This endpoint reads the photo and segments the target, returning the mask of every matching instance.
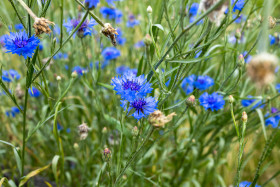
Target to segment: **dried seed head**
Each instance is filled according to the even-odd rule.
[[[155,127],[164,127],[166,123],[167,123],[172,120],[173,116],[177,115],[175,114],[177,113],[172,113],[167,116],[166,116],[159,110],[157,110],[155,111],[149,115],[149,123]]]
[[[118,35],[117,31],[115,31],[117,30],[113,28],[110,23],[105,23],[104,26],[101,31],[105,36],[111,39],[111,43],[115,46],[117,45],[116,39],[116,35]]]
[[[269,21],[269,28],[272,29],[276,26],[276,18],[275,18],[271,16],[270,15],[268,19]]]
[[[241,118],[244,123],[246,123],[248,119],[247,113],[245,111],[242,113],[242,117]]]
[[[39,36],[44,33],[49,34],[52,32],[50,28],[49,29],[49,25],[55,25],[54,22],[52,22],[42,17],[43,18],[35,18],[35,23],[34,21],[33,27],[35,30],[35,35],[38,36]]]
[[[110,152],[109,148],[105,148],[103,152],[103,158],[105,162],[109,162],[112,156],[111,151]]]
[[[82,140],[86,139],[87,135],[88,137],[88,132],[90,128],[88,127],[86,123],[82,123],[82,124],[78,126],[78,128],[80,136],[80,140]]]
[[[261,88],[261,87],[266,85],[274,81],[275,77],[275,68],[277,67],[278,63],[278,59],[275,55],[267,53],[262,53],[255,56],[253,56],[251,60],[247,66],[247,72],[252,81],[256,83],[257,86]]]
[[[24,95],[24,93],[22,89],[21,88],[20,84],[18,83],[15,90],[16,96],[20,99],[22,99]]]
[[[216,23],[217,26],[219,26],[221,21],[224,16],[224,13],[228,7],[228,1],[226,1],[226,2],[219,6],[213,11],[209,14],[208,15],[209,20],[212,22]],[[204,12],[206,11],[218,2],[220,0],[201,0],[200,4],[199,9],[204,11]]]

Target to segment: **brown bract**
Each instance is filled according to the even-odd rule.
[[[54,23],[42,17],[43,18],[35,18],[35,23],[34,21],[33,27],[35,30],[35,35],[38,36],[39,36],[44,33],[49,34],[52,32],[50,28],[49,29],[49,25],[55,25]]]
[[[172,113],[167,116],[166,116],[159,110],[157,110],[155,111],[149,115],[149,120],[150,124],[154,126],[155,127],[164,127],[166,123],[170,122],[172,119],[174,115],[175,117],[176,113]]]
[[[253,56],[252,60],[248,63],[247,68],[247,73],[251,80],[256,83],[257,86],[261,88],[261,87],[266,85],[274,81],[275,77],[275,67],[276,69],[278,63],[278,59],[275,55],[267,53],[262,53],[255,56]]]
[[[115,31],[117,30],[113,28],[110,23],[105,23],[104,26],[101,31],[106,37],[110,38],[112,44],[115,46],[117,45],[116,39],[116,35],[118,35],[117,31]]]

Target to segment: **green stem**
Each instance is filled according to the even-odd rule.
[[[24,172],[25,156],[25,152],[26,142],[25,140],[26,134],[25,130],[26,132],[26,113],[27,109],[28,93],[28,89],[26,86],[25,93],[25,100],[24,104],[23,117],[23,130],[22,135],[23,133],[22,144],[23,144],[22,149],[22,166],[21,170],[22,172],[21,171],[22,176],[24,176]]]
[[[240,137],[239,134],[238,126],[237,125],[235,119],[233,108],[233,103],[230,103],[231,113],[231,114],[233,121],[236,131],[238,138]]]
[[[62,0],[60,2],[60,10],[61,8],[60,17],[61,15],[60,24],[60,28],[63,28],[63,14],[64,10],[63,12],[64,8],[63,10],[64,5],[64,1]],[[63,36],[63,29],[61,29],[60,34],[60,48],[62,46]]]

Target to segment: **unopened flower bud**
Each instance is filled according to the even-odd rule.
[[[76,71],[73,71],[71,75],[72,78],[77,78],[78,74]]]
[[[235,34],[236,39],[240,39],[242,35],[239,29],[238,29]]]
[[[80,140],[83,140],[87,138],[88,134],[89,128],[86,124],[87,123],[82,123],[82,124],[78,126],[78,128],[80,136]]]
[[[73,149],[79,149],[79,147],[78,143],[74,143],[73,147],[75,148]]]
[[[103,158],[105,162],[109,162],[111,159],[112,155],[110,150],[108,149],[110,148],[105,148],[103,152]]]
[[[238,58],[238,65],[241,67],[245,65],[245,60],[243,54],[240,54]]]
[[[234,101],[234,99],[232,95],[229,95],[229,103],[233,103]]]
[[[150,35],[148,34],[147,33],[144,39],[144,42],[146,46],[150,46],[152,43],[152,39]]]
[[[177,115],[175,114],[177,113],[172,113],[167,116],[166,116],[159,110],[157,110],[155,111],[149,115],[149,123],[155,127],[164,127],[166,123],[167,123],[172,120],[173,116]]]
[[[134,126],[132,130],[132,133],[134,137],[138,136],[139,131],[137,126]]]
[[[248,119],[247,113],[244,111],[242,114],[242,118],[241,118],[244,123],[246,123]]]
[[[147,7],[147,12],[150,13],[152,13],[152,7],[150,6]]]
[[[195,105],[195,96],[193,95],[191,95],[186,101],[187,106],[192,107]]]
[[[105,134],[108,132],[107,127],[105,127],[102,129],[102,133]]]

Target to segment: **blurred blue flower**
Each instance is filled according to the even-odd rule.
[[[100,12],[104,18],[113,19],[115,19],[116,23],[120,23],[121,21],[121,19],[123,15],[121,11],[117,9],[112,8],[102,7],[101,9],[100,7]]]
[[[133,27],[137,25],[139,25],[140,21],[138,20],[136,20],[135,16],[132,14],[130,14],[128,18],[128,20],[126,24],[127,27]]]
[[[12,82],[14,80],[18,80],[20,78],[20,74],[15,70],[11,69],[7,71],[2,71],[2,80],[6,82]]]
[[[257,99],[249,99],[254,97],[250,95],[247,96],[248,99],[243,99],[241,102],[242,106],[247,107],[253,104],[256,100]],[[251,109],[253,110],[257,108],[263,108],[264,106],[262,103],[264,102],[260,101],[256,103]]]
[[[157,110],[157,103],[154,97],[147,97],[145,98],[137,97],[129,103],[128,113],[132,110],[134,113],[132,115],[134,118],[138,120],[144,117],[147,117],[148,115],[156,110]],[[125,101],[120,101],[122,102],[121,106],[126,110],[128,101],[124,100]]]
[[[40,40],[33,35],[29,39],[27,34],[25,31],[21,31],[16,33],[10,32],[10,35],[5,35],[4,40],[4,46],[6,49],[8,54],[10,52],[13,54],[19,54],[17,55],[22,56],[26,59],[28,57],[32,58],[34,52],[40,42]]]
[[[276,37],[275,37],[271,35],[269,35],[270,45],[274,45],[276,42]]]
[[[120,45],[124,45],[126,41],[126,38],[123,37],[123,33],[122,33],[121,29],[118,28],[116,29],[118,34],[116,38],[118,44]]]
[[[68,58],[68,54],[66,53],[58,52],[53,58],[54,60],[61,59],[67,59]]]
[[[192,4],[189,10],[189,14],[190,16],[197,15],[199,7],[199,3],[192,3]]]
[[[137,43],[135,43],[134,47],[137,49],[141,48],[145,46],[145,44],[143,40],[138,41]]]
[[[74,39],[77,33],[78,35],[78,36],[82,38],[83,37],[88,36],[86,35],[91,35],[93,31],[93,26],[95,26],[97,24],[95,20],[93,19],[89,19],[91,20],[85,20],[77,31],[74,33],[73,37]],[[81,18],[75,19],[71,19],[69,18],[66,23],[65,20],[63,25],[66,29],[69,34],[73,31],[75,27],[77,27],[81,20],[79,19]]]
[[[239,183],[239,187],[251,187],[249,186],[253,183],[246,181],[241,182]],[[256,185],[254,186],[256,187],[260,187],[262,186]]]
[[[214,80],[210,77],[206,75],[204,76],[198,76],[195,82],[194,83],[194,87],[202,91],[205,90],[214,85]]]
[[[110,6],[114,6],[115,7],[114,1],[121,1],[119,0],[106,0],[106,1]]]
[[[245,56],[249,53],[246,51],[243,52],[243,58],[244,56],[245,63],[249,63],[251,61],[252,57],[253,56],[249,55],[247,57]],[[245,57],[246,57],[246,58],[245,59]]]
[[[33,87],[31,88],[29,88],[28,91],[30,96],[33,97],[38,98],[41,94],[41,93],[37,88]]]
[[[104,49],[101,54],[103,57],[105,61],[115,59],[121,55],[120,51],[114,47],[108,47]]]
[[[196,79],[196,75],[192,74],[194,75],[187,76],[189,77],[184,78],[181,84],[181,85],[183,89],[187,95],[193,92],[194,88],[194,83]]]
[[[24,29],[23,25],[21,24],[15,24],[15,27],[16,31],[19,31]]]
[[[103,69],[108,65],[110,61],[108,60],[104,60],[106,61],[100,62],[101,68],[102,69]],[[99,69],[99,61],[96,61],[95,63],[96,67],[95,65],[96,69]]]
[[[85,0],[85,4],[87,8],[88,7],[90,9],[97,7],[97,5],[99,2],[99,0]]]
[[[219,94],[215,92],[211,94],[211,95],[206,92],[202,94],[199,98],[200,105],[202,105],[205,109],[206,110],[211,109],[212,111],[216,110],[217,111],[220,109],[222,109],[225,103],[225,102],[222,95],[219,95]]]
[[[79,76],[82,76],[86,71],[86,69],[79,66],[75,66],[72,70],[72,72],[76,72]]]
[[[144,97],[153,90],[151,87],[151,85],[147,80],[144,75],[141,75],[137,77],[132,73],[126,73],[120,77],[118,76],[113,78],[111,83],[114,87],[114,89],[117,93],[117,95],[121,95],[121,98],[130,101],[136,98],[137,97]]]
[[[243,15],[240,15],[237,19],[235,18],[238,16],[234,14],[232,15],[233,19],[236,19],[236,20],[234,22],[239,24],[240,23],[242,22]]]
[[[18,113],[19,115],[20,111],[17,107],[12,107],[11,110],[6,111],[5,113],[7,117],[13,117],[14,118]]]
[[[280,120],[280,115],[276,115],[276,116],[271,117],[265,120],[265,125],[267,126],[271,125],[273,129],[274,128],[277,128]]]
[[[275,87],[278,92],[280,93],[280,84],[277,84]]]
[[[237,1],[237,2],[234,7],[233,10],[233,12],[237,12],[235,11],[237,10],[241,11],[243,8],[245,4],[245,0],[232,0],[231,1],[232,6],[236,1]]]
[[[130,69],[128,66],[123,65],[116,68],[116,73],[120,75],[124,75],[123,74]]]

